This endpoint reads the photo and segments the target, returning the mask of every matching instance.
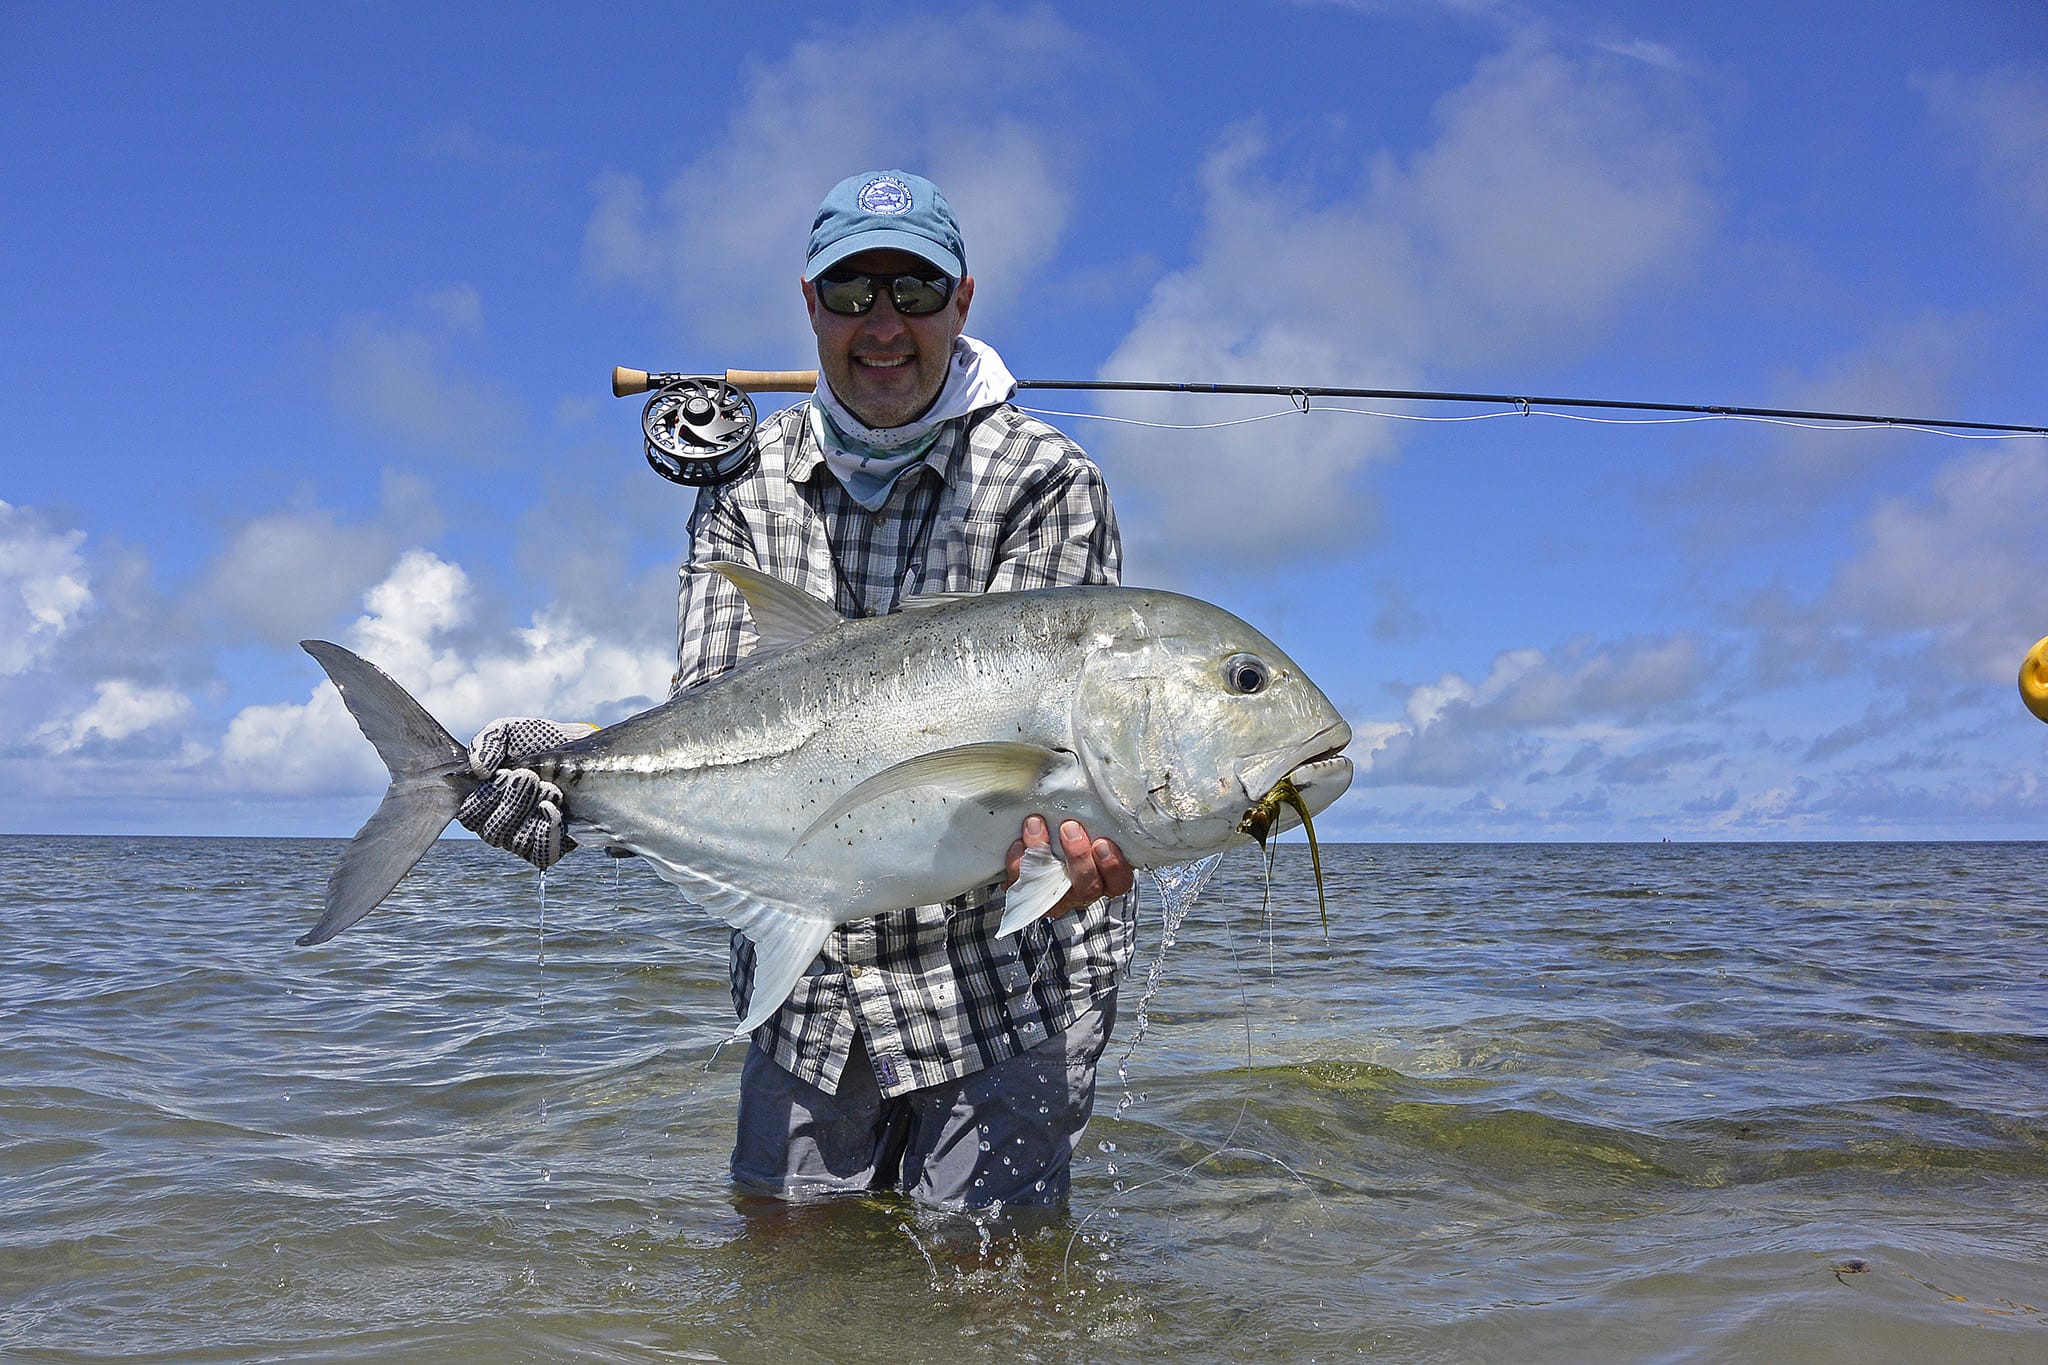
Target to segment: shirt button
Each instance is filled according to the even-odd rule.
[[[885,511],[877,511],[873,516],[873,524],[878,527],[886,526],[889,518],[889,514]]]
[[[865,969],[861,964],[856,963],[849,966],[849,976],[857,979],[863,976]]]

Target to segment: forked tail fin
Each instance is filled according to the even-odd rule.
[[[366,737],[374,744],[392,776],[381,805],[350,843],[327,883],[323,917],[297,944],[319,944],[344,931],[378,905],[432,845],[455,816],[468,789],[474,785],[466,750],[390,677],[352,652],[327,642],[308,640],[300,644],[324,668]]]

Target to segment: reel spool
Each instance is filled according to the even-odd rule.
[[[736,480],[750,471],[759,453],[754,439],[759,419],[754,404],[744,391],[721,378],[705,376],[655,375],[634,372],[640,386],[623,389],[615,375],[614,388],[619,395],[654,388],[642,411],[646,459],[655,472],[671,482],[692,487],[716,486]]]

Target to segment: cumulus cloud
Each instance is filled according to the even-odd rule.
[[[0,677],[23,674],[45,657],[53,645],[93,603],[90,575],[80,549],[86,537],[83,531],[54,529],[36,510],[21,508],[0,500]]]
[[[407,475],[386,474],[381,507],[376,516],[346,522],[331,509],[304,504],[258,516],[230,529],[225,543],[204,572],[192,600],[227,639],[249,639],[284,647],[355,607],[367,587],[385,576],[404,545],[433,537],[441,521],[423,482]]]
[[[1684,636],[1635,638],[1607,646],[1579,638],[1550,653],[1535,649],[1504,650],[1477,682],[1453,673],[1409,689],[1401,721],[1359,738],[1353,749],[1362,754],[1360,785],[1455,786],[1504,782],[1535,767],[1552,750],[1567,754],[1557,775],[1570,776],[1592,769],[1609,781],[1639,783],[1665,774],[1677,763],[1710,756],[1707,748],[1663,738],[1638,744],[1633,726],[1662,736],[1672,708],[1696,694],[1705,670],[1697,642]]]
[[[599,280],[627,283],[653,291],[696,336],[719,347],[761,347],[759,364],[806,363],[813,349],[797,288],[808,225],[822,195],[838,179],[858,169],[896,167],[927,175],[943,188],[960,217],[976,282],[976,327],[999,315],[1064,234],[1074,198],[1069,180],[1086,124],[1077,117],[1062,123],[1059,73],[1092,60],[1081,40],[1047,10],[1008,15],[984,10],[947,19],[921,18],[861,28],[861,53],[944,53],[919,67],[915,100],[877,98],[869,83],[846,79],[846,44],[840,40],[800,42],[783,59],[755,67],[723,137],[655,191],[639,176],[616,172],[598,178],[585,243],[585,267]]]
[[[38,737],[48,751],[59,754],[75,752],[94,740],[118,742],[186,717],[194,710],[189,697],[168,687],[145,687],[124,679],[113,679],[97,683],[91,703],[43,727]]]
[[[1869,516],[1861,548],[1842,566],[1821,611],[1879,633],[1898,633],[1926,639],[1951,675],[1983,681],[2009,681],[2026,649],[2048,629],[2041,585],[2048,580],[2048,551],[2042,544],[2039,518],[2048,504],[2048,466],[2032,443],[1950,461],[1940,469],[1923,495],[1886,499]]]
[[[667,647],[638,647],[603,639],[559,611],[540,611],[528,625],[491,646],[471,651],[457,639],[476,606],[469,576],[460,565],[420,548],[402,554],[386,577],[363,595],[363,612],[343,634],[343,643],[388,673],[461,740],[500,714],[610,723],[663,698],[671,662]],[[220,747],[222,771],[233,783],[280,794],[331,792],[381,785],[382,768],[332,687],[324,679],[313,686],[306,702],[245,706],[228,723]]]
[[[1231,130],[1209,159],[1200,178],[1204,220],[1194,262],[1160,281],[1137,324],[1104,367],[1104,376],[1419,389],[1431,370],[1572,353],[1691,261],[1714,211],[1694,119],[1666,97],[1665,76],[1637,61],[1568,58],[1538,45],[1517,44],[1436,105],[1434,141],[1405,157],[1385,150],[1363,158],[1354,179],[1332,192],[1277,171],[1271,136],[1256,122]],[[1392,424],[1302,421],[1217,432],[1110,432],[1120,490],[1158,534],[1142,551],[1184,561],[1192,545],[1282,555],[1322,552],[1352,539],[1370,514],[1359,474],[1396,448]],[[1118,405],[1137,418],[1169,420],[1185,406],[1166,401]],[[1246,412],[1218,403],[1205,417]],[[1258,498],[1244,498],[1247,478],[1257,481]]]

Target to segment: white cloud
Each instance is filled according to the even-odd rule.
[[[42,728],[38,737],[47,749],[60,754],[76,751],[95,739],[114,743],[188,716],[193,708],[190,699],[172,688],[141,686],[124,678],[98,682],[93,701],[85,707]]]
[[[1572,60],[1533,46],[1516,46],[1438,102],[1435,141],[1404,159],[1386,151],[1366,159],[1354,183],[1331,194],[1266,169],[1274,157],[1258,124],[1241,125],[1227,136],[1202,171],[1203,228],[1194,263],[1159,282],[1139,322],[1104,367],[1105,376],[1417,389],[1432,368],[1571,353],[1689,263],[1713,213],[1691,118],[1660,103],[1662,76],[1633,61]],[[1332,421],[1258,425],[1224,433],[1110,433],[1120,490],[1159,532],[1142,550],[1185,562],[1191,555],[1303,555],[1345,544],[1369,515],[1359,474],[1394,451],[1392,425]],[[1138,416],[1169,421],[1186,406],[1168,401],[1128,405]],[[1234,411],[1221,403],[1203,410],[1212,419]]]
[[[1710,749],[1688,745],[1675,748],[1667,733],[1674,708],[1699,692],[1704,669],[1698,646],[1689,636],[1634,638],[1603,646],[1589,639],[1572,639],[1553,653],[1527,648],[1501,652],[1479,681],[1451,673],[1409,690],[1402,722],[1384,727],[1353,748],[1361,760],[1361,785],[1407,784],[1449,786],[1504,781],[1525,775],[1554,748],[1576,751],[1561,765],[1567,774],[1597,767],[1609,781],[1638,782],[1679,762],[1708,756]]]
[[[386,672],[464,742],[487,721],[503,714],[610,723],[665,696],[671,660],[666,647],[641,647],[605,640],[558,611],[545,611],[497,645],[468,655],[449,640],[470,622],[473,593],[463,567],[419,548],[402,554],[387,576],[363,596],[364,612],[342,635],[347,646]],[[230,782],[272,792],[338,791],[381,785],[381,767],[332,687],[323,678],[304,702],[247,706],[229,722],[221,746],[222,771]]]
[[[2010,681],[2026,649],[2048,629],[2048,550],[2043,547],[2041,525],[2048,512],[2048,470],[2039,443],[2027,442],[1951,461],[1940,469],[1924,496],[1888,499],[1871,512],[1861,549],[1844,564],[1822,609],[1824,614],[1874,631],[1926,636],[1951,675],[1982,681]]]
[[[976,328],[1015,298],[1064,233],[1074,198],[1068,181],[1086,123],[1061,115],[1060,73],[1090,59],[1080,40],[1047,10],[1011,16],[984,10],[949,19],[921,18],[859,32],[863,61],[882,53],[923,53],[912,99],[878,97],[870,82],[848,79],[844,40],[799,42],[782,60],[756,67],[722,137],[653,195],[639,176],[610,172],[592,185],[597,202],[586,231],[585,265],[596,279],[631,283],[656,293],[701,340],[719,347],[760,347],[759,354],[730,354],[722,364],[768,367],[808,364],[814,349],[797,289],[810,221],[824,192],[845,175],[892,166],[926,175],[943,189],[962,222],[970,272],[977,276]]]
[[[0,501],[0,677],[22,674],[38,664],[56,642],[93,603],[90,574],[80,550],[86,534],[79,530],[61,531],[51,529],[37,512]]]
[[[256,517],[231,531],[224,546],[205,571],[191,600],[232,637],[246,634],[266,643],[287,645],[350,610],[369,586],[390,570],[402,544],[434,535],[441,522],[423,482],[405,475],[386,474],[382,507],[377,517],[343,524],[331,509],[301,506]]]

